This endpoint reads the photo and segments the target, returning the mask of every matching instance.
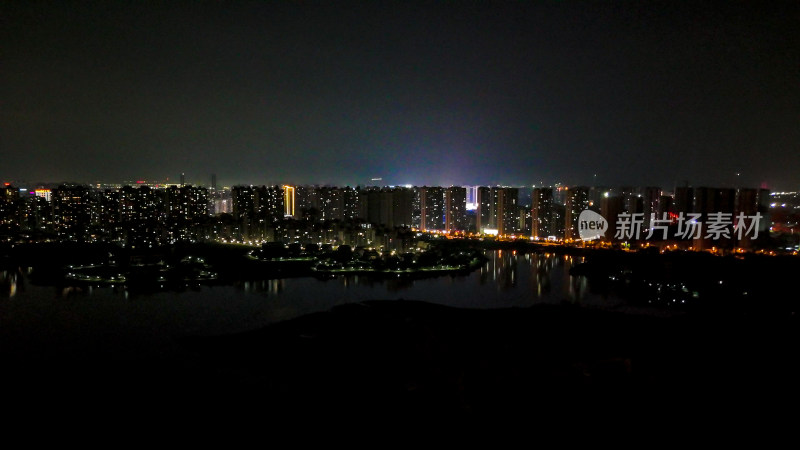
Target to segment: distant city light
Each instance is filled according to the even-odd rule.
[[[36,189],[34,192],[35,195],[39,197],[43,198],[48,201],[52,200],[51,199],[51,190],[49,189]]]

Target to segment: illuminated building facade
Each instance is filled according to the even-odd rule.
[[[88,188],[84,186],[74,185],[62,185],[52,191],[52,202],[55,230],[59,238],[66,240],[81,241],[88,241],[89,229],[91,221],[91,213],[90,192]]]
[[[4,186],[0,187],[0,232],[7,233],[16,232],[18,228],[17,225],[17,214],[19,195],[19,189],[7,183]]]
[[[578,218],[582,211],[589,208],[589,187],[577,186],[575,187],[564,188],[566,193],[565,216],[565,239],[579,239]]]
[[[466,230],[466,203],[467,189],[463,187],[457,187],[453,186],[445,189],[445,230],[449,232]]]
[[[760,214],[759,236],[769,235],[770,215],[782,209],[800,209],[797,193],[771,195],[766,189],[731,189],[679,186],[672,197],[655,187],[631,188],[542,187],[531,189],[531,206],[520,206],[518,187],[476,187],[473,192],[476,210],[467,210],[468,189],[463,187],[403,187],[235,186],[229,190],[228,215],[216,205],[222,190],[176,185],[152,187],[144,182],[131,187],[63,185],[52,189],[17,189],[8,185],[0,191],[0,237],[23,231],[29,234],[24,238],[119,242],[138,249],[187,240],[215,239],[249,243],[274,241],[314,243],[368,242],[390,248],[403,247],[411,227],[429,231],[458,231],[475,230],[505,237],[527,235],[540,240],[555,238],[579,239],[576,220],[585,208],[598,212],[610,222],[605,239],[614,240],[620,215],[640,213],[643,223],[649,218],[648,211],[658,214],[667,213],[671,221],[669,235],[674,237],[679,214],[700,213],[699,221],[707,222],[714,213],[729,214],[733,220],[740,213],[749,217]],[[709,239],[705,222],[699,238],[672,239],[668,246],[676,244],[697,249],[755,248],[753,238],[735,238],[732,223],[727,230],[731,238]],[[564,192],[565,206],[556,201],[556,192]],[[299,212],[301,202],[307,206]]]
[[[553,237],[564,237],[556,231],[558,230],[555,214],[553,194],[553,189],[549,187],[543,187],[541,188],[534,188],[532,192],[531,221],[531,235],[534,239],[543,240]]]
[[[475,229],[476,233],[483,233],[485,229],[494,227],[492,220],[494,213],[493,207],[494,203],[493,196],[490,188],[486,187],[477,187],[475,218],[476,222]]]
[[[344,197],[342,189],[338,187],[326,187],[317,187],[315,197],[317,200],[316,208],[318,211],[318,220],[324,221],[329,220],[342,220],[344,216]]]
[[[475,211],[478,207],[478,186],[469,186],[465,187],[466,191],[466,207],[467,211]]]
[[[420,201],[421,221],[420,229],[425,231],[444,230],[444,188],[440,187],[425,187],[420,188]]]
[[[43,198],[47,201],[51,201],[51,190],[49,189],[35,189],[34,192],[36,196]]]
[[[347,186],[341,189],[342,205],[342,218],[345,220],[352,220],[358,218],[359,208],[359,191],[355,188]]]
[[[506,187],[491,188],[491,193],[493,201],[492,209],[493,215],[492,219],[493,228],[497,229],[501,235],[510,235],[518,233],[518,224],[519,220],[518,215],[518,188]]]
[[[282,188],[284,188],[284,217],[295,217],[295,187],[286,185]]]

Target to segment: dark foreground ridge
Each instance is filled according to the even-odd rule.
[[[681,409],[708,402],[710,406],[754,400],[773,394],[786,395],[795,382],[790,373],[799,356],[793,350],[794,317],[786,317],[782,324],[770,318],[657,317],[609,312],[569,306],[539,306],[521,309],[479,310],[452,308],[414,301],[375,301],[336,307],[331,312],[314,314],[252,333],[193,342],[220,367],[237,367],[248,375],[252,384],[285,408],[300,407],[421,412],[534,410],[538,408],[615,407],[626,409],[652,408],[664,403],[681,402]]]
[[[227,336],[181,340],[182,356],[168,359],[52,360],[44,362],[16,361],[5,382],[19,398],[45,403],[71,401],[104,403],[107,408],[166,407],[175,411],[232,408],[258,404],[258,411],[332,413],[347,411],[361,413],[527,412],[593,410],[651,411],[669,407],[688,413],[699,409],[742,408],[796,397],[798,357],[796,315],[745,317],[701,314],[664,317],[595,310],[568,305],[488,310],[458,309],[421,302],[399,300],[349,304],[249,332]]]

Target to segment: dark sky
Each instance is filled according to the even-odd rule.
[[[659,185],[671,189],[676,182],[698,185],[767,185],[774,189],[800,189],[800,2],[607,1],[603,2],[357,2],[49,2],[0,0],[0,179],[38,181],[176,180],[185,171],[187,182],[209,184],[212,172],[224,183],[300,183],[361,184],[380,176],[385,184],[550,184]]]

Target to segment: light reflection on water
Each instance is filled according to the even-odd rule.
[[[30,284],[24,271],[0,270],[0,343],[12,348],[19,342],[47,345],[55,341],[64,346],[76,339],[82,343],[118,339],[132,341],[137,345],[145,342],[162,349],[174,344],[173,337],[219,334],[249,330],[309,313],[328,310],[337,305],[374,299],[395,299],[422,300],[455,307],[476,308],[522,307],[534,305],[567,303],[598,307],[614,307],[622,303],[618,298],[593,291],[584,276],[570,276],[569,269],[584,259],[565,255],[521,253],[506,251],[491,251],[486,253],[488,261],[477,270],[465,275],[417,279],[403,277],[377,278],[354,275],[325,280],[310,278],[241,281],[228,286],[194,286],[180,292],[164,291],[143,294],[131,292],[123,287],[75,287],[57,288]]]

